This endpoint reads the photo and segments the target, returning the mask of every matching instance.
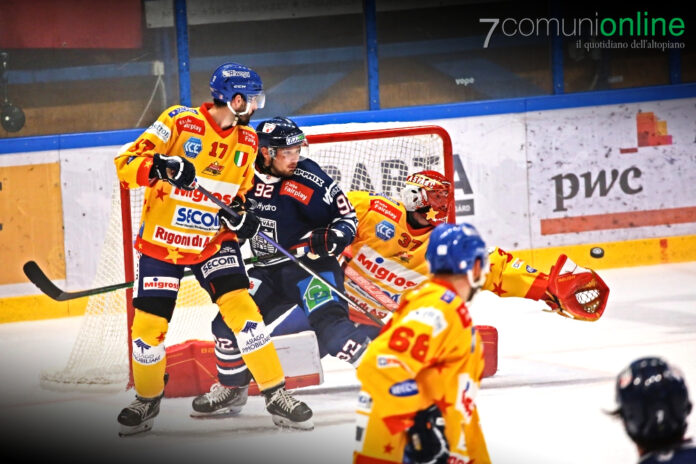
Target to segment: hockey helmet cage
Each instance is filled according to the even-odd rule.
[[[646,357],[635,360],[618,375],[616,381],[616,397],[617,409],[612,413],[621,417],[627,433],[632,440],[647,451],[661,448],[670,444],[680,442],[687,428],[687,418],[692,408],[687,389],[682,373],[675,367],[658,357]]]
[[[275,116],[274,118],[262,121],[257,125],[256,130],[259,140],[259,147],[268,147],[271,158],[275,158],[277,149],[291,147],[300,145],[306,148],[307,144],[305,134],[297,125],[294,121],[286,117]]]
[[[401,191],[401,198],[407,211],[417,211],[425,214],[426,218],[431,225],[437,225],[447,221],[451,199],[451,184],[449,180],[437,171],[429,170],[425,170],[409,175],[405,181],[405,185]]]
[[[256,102],[259,109],[264,107],[265,103],[265,96],[262,81],[260,77],[255,71],[248,67],[234,62],[230,62],[221,65],[213,73],[210,80],[210,89],[213,99],[228,103],[238,94],[242,95],[247,103]]]
[[[426,259],[429,264],[430,272],[434,274],[467,274],[471,286],[476,289],[482,287],[489,269],[489,254],[485,243],[474,226],[466,223],[456,225],[444,223],[435,227],[431,233],[426,251]],[[478,279],[474,279],[473,272],[476,260],[481,260],[481,273]]]

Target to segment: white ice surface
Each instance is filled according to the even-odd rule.
[[[475,324],[495,325],[499,333],[499,363],[496,375],[483,381],[478,401],[482,425],[494,464],[633,463],[638,457],[621,424],[601,411],[613,405],[613,383],[616,374],[633,359],[647,355],[661,355],[684,370],[693,401],[696,396],[696,262],[601,271],[612,292],[604,318],[594,323],[573,321],[540,311],[541,304],[515,298],[502,299],[483,292],[472,309]],[[66,362],[79,326],[80,317],[44,321],[0,324],[0,462],[37,462],[152,463],[350,463],[354,439],[353,412],[358,388],[352,367],[336,359],[325,359],[326,387],[346,387],[330,393],[322,393],[323,388],[311,388],[300,396],[314,409],[316,429],[312,432],[282,431],[274,427],[260,397],[252,397],[240,416],[226,419],[200,420],[189,418],[191,398],[165,399],[151,433],[119,439],[116,414],[133,399],[133,392],[107,393],[58,392],[43,390],[39,385],[39,373],[44,369],[60,367]],[[696,431],[692,418],[689,435]]]

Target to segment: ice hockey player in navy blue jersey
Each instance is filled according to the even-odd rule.
[[[357,227],[355,211],[338,184],[321,169],[318,164],[305,156],[308,149],[304,132],[291,120],[280,116],[259,123],[256,129],[259,139],[259,148],[255,164],[254,186],[248,191],[244,204],[232,204],[233,208],[258,217],[261,230],[286,250],[307,249],[308,253],[299,258],[326,282],[344,292],[344,273],[336,257],[354,240]],[[279,257],[276,249],[264,239],[256,235],[249,240],[251,251],[260,260],[249,270],[250,292],[273,336],[312,330],[316,333],[321,357],[328,354],[356,365],[369,342],[377,336],[380,328],[367,324],[356,324],[350,320],[346,301],[333,294],[325,283],[311,275],[283,255]],[[237,413],[245,403],[251,375],[244,364],[234,336],[218,314],[212,324],[219,383],[213,385],[210,392],[196,397],[193,402],[194,416]],[[225,210],[220,212],[220,218],[223,225],[227,219]]]
[[[696,448],[691,440],[685,438],[687,427],[687,417],[691,411],[692,407],[682,373],[675,366],[671,366],[662,359],[655,357],[648,357],[635,360],[618,375],[616,382],[616,395],[617,409],[610,413],[622,419],[627,433],[637,446],[640,464],[696,464]]]

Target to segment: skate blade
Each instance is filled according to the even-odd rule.
[[[236,416],[240,414],[242,407],[236,408],[227,408],[211,412],[210,413],[194,411],[190,413],[190,417],[197,419],[222,419]]]
[[[295,422],[281,416],[273,415],[272,414],[272,418],[275,425],[282,428],[291,429],[303,430],[310,431],[314,429],[314,425],[312,420],[310,419],[300,422]]]
[[[122,437],[134,435],[147,432],[152,429],[153,419],[150,419],[137,426],[130,426],[122,425],[119,432],[119,436]]]

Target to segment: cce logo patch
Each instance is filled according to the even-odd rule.
[[[202,140],[196,137],[191,137],[184,143],[184,147],[183,145],[185,155],[190,158],[196,158],[202,150]]]
[[[395,233],[395,228],[393,224],[385,220],[383,220],[375,226],[375,232],[377,237],[384,241],[387,241],[394,237]]]

